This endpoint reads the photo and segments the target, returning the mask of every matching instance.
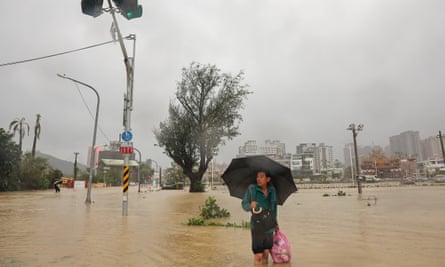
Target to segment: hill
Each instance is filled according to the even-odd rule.
[[[72,177],[74,174],[74,162],[66,161],[67,160],[62,160],[47,154],[42,153],[38,151],[37,150],[36,155],[38,157],[44,158],[48,160],[48,163],[52,168],[61,170],[63,173],[65,177]],[[78,161],[77,166],[80,172],[86,172],[87,170],[87,166],[82,164],[81,165]]]

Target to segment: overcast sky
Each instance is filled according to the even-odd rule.
[[[175,98],[176,84],[181,78],[181,68],[189,66],[192,61],[215,65],[224,72],[237,73],[242,69],[245,73],[245,81],[252,92],[242,109],[241,136],[227,142],[216,158],[218,162],[229,162],[246,140],[256,140],[262,145],[266,139],[280,140],[286,144],[287,152],[295,153],[295,146],[301,143],[325,143],[333,146],[336,158],[343,161],[342,151],[345,144],[352,141],[352,133],[346,129],[350,123],[363,123],[365,127],[358,137],[359,145],[388,145],[390,136],[409,130],[418,130],[422,138],[437,135],[439,130],[444,131],[445,31],[445,1],[440,0],[168,0],[139,1],[145,10],[141,18],[129,21],[118,15],[117,19],[123,35],[136,34],[134,105],[131,122],[135,147],[142,151],[142,159],[152,158],[164,167],[171,162],[155,144],[153,129],[168,118],[168,103]],[[65,160],[74,161],[74,152],[80,152],[79,160],[86,164],[88,148],[92,141],[94,121],[84,103],[83,98],[94,116],[97,99],[91,90],[55,76],[59,72],[97,88],[101,98],[97,144],[104,144],[117,139],[122,130],[123,96],[126,90],[126,79],[122,53],[119,44],[115,43],[66,55],[31,62],[0,67],[1,106],[0,127],[7,130],[11,120],[23,117],[34,128],[36,113],[41,114],[41,134],[37,150]],[[0,47],[0,64],[38,57],[80,48],[110,40],[111,15],[107,12],[96,18],[82,14],[79,1],[44,0],[0,1],[1,38]],[[31,151],[33,133],[24,139],[24,150]],[[127,50],[131,56],[133,43],[126,41]]]

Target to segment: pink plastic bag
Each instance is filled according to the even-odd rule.
[[[274,263],[286,263],[290,262],[291,258],[291,251],[289,242],[285,234],[279,231],[276,231],[273,237],[273,246],[271,251],[271,255]]]

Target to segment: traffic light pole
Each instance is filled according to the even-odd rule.
[[[131,114],[133,102],[133,93],[134,57],[133,53],[133,58],[129,58],[126,49],[117,21],[115,14],[115,10],[112,5],[110,0],[108,0],[109,9],[113,19],[113,24],[115,28],[117,37],[121,48],[124,59],[124,63],[126,68],[127,86],[127,92],[124,97],[124,106],[123,123],[124,131],[127,132],[131,131]],[[122,216],[128,216],[128,178],[129,160],[130,154],[126,153],[124,155],[123,180],[123,185],[122,208]],[[126,146],[131,146],[131,143],[127,143]],[[134,48],[135,46],[135,37],[133,34],[134,38]]]

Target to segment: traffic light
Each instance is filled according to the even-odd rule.
[[[81,0],[81,8],[83,13],[91,16],[96,17],[102,14],[102,12],[103,0]]]
[[[143,6],[138,4],[138,0],[113,0],[116,6],[120,9],[120,13],[128,20],[141,17],[143,9],[142,7]]]

